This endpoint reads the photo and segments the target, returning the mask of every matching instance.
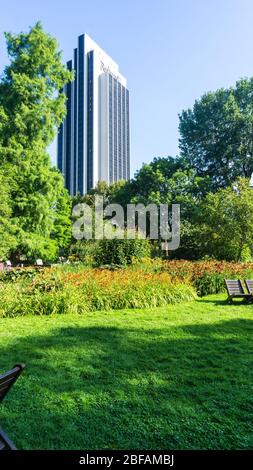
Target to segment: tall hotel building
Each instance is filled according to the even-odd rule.
[[[68,70],[75,70],[75,80],[64,88],[67,98],[67,114],[59,130],[58,139],[58,167],[64,176],[66,186],[72,196],[79,193],[83,195],[93,188],[99,180],[103,180],[110,184],[122,179],[126,180],[130,178],[130,139],[129,116],[129,93],[126,80],[119,72],[119,66],[86,34],[78,37],[78,47],[74,51],[74,58],[67,63]]]

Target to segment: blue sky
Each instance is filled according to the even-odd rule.
[[[178,151],[178,114],[184,109],[192,106],[195,99],[206,91],[232,85],[241,77],[253,75],[253,0],[105,0],[44,0],[40,2],[29,0],[11,0],[2,2],[0,13],[0,71],[7,63],[4,35],[4,31],[20,32],[25,31],[38,20],[42,21],[45,30],[57,38],[65,61],[72,57],[73,49],[76,45],[78,35],[86,32],[119,63],[121,72],[127,77],[131,96],[131,136],[132,174],[141,166],[143,162],[148,162],[156,156],[176,155]],[[52,145],[49,150],[54,162],[56,146]]]

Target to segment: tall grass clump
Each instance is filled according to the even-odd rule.
[[[72,313],[81,314],[101,310],[144,308],[163,306],[169,304],[193,300],[196,296],[195,289],[189,284],[176,281],[167,273],[145,273],[141,271],[121,270],[114,271],[103,269],[87,269],[67,270],[59,268],[46,269],[29,278],[25,276],[18,276],[15,280],[4,282],[0,280],[0,317],[9,317],[25,315],[47,315]]]

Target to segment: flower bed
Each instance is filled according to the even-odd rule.
[[[232,279],[253,279],[253,263],[234,263],[222,261],[201,261],[193,262],[185,260],[170,260],[172,261],[150,260],[142,260],[141,264],[136,261],[133,265],[133,269],[143,269],[144,271],[165,272],[169,274],[172,280],[175,279],[179,282],[188,282],[193,285],[199,295],[202,296],[212,294],[220,293],[225,291],[224,280],[225,278]]]
[[[154,273],[144,273],[143,271],[121,270],[116,271],[93,269],[77,269],[69,272],[60,268],[53,268],[44,270],[31,277],[23,276],[13,276],[11,281],[1,281],[0,286],[0,317],[18,316],[27,314],[46,315],[57,313],[82,313],[90,311],[132,308],[143,308],[163,306],[169,304],[192,300],[196,297],[195,289],[190,284],[179,281],[166,272]]]

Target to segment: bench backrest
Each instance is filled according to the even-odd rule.
[[[9,371],[2,375],[0,375],[0,402],[2,402],[4,398],[18,378],[19,376],[22,372],[25,366],[24,364],[17,364]]]
[[[242,283],[240,280],[225,280],[226,287],[229,295],[236,295],[245,294]]]
[[[253,294],[253,280],[248,280],[244,281],[246,282],[247,289],[249,294]]]

